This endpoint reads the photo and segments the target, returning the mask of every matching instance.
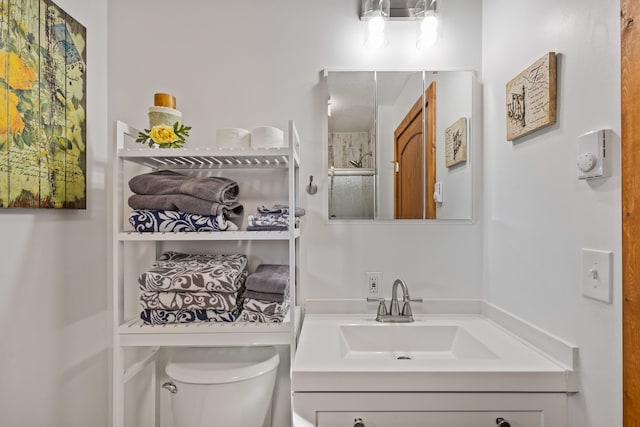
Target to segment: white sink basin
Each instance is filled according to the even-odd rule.
[[[456,325],[427,325],[411,323],[407,324],[346,325],[340,325],[341,346],[343,357],[350,359],[393,359],[400,360],[423,359],[494,359],[498,356],[470,334],[464,329]]]
[[[421,392],[560,392],[575,391],[575,372],[480,315],[442,316],[417,315],[413,323],[392,324],[376,322],[371,316],[351,315],[306,315],[304,320],[292,368],[292,387],[295,392],[309,391],[332,392],[344,391]]]

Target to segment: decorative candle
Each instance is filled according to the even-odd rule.
[[[170,94],[162,93],[154,93],[154,106],[159,107],[166,107],[176,109],[176,98]]]
[[[149,123],[151,127],[158,125],[164,125],[173,126],[177,122],[181,122],[182,117],[182,113],[178,110],[171,108],[159,106],[154,107],[149,107]]]

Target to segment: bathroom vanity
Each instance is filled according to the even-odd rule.
[[[323,427],[353,426],[358,427],[389,427],[396,426],[417,427],[432,426],[462,427],[479,426],[494,427],[500,424],[500,419],[504,420],[502,427],[534,427],[566,426],[566,396],[560,394],[502,393],[395,393],[374,392],[370,393],[294,393],[295,414],[293,422],[296,427],[316,426]]]
[[[306,314],[292,371],[292,388],[294,392],[294,427],[356,426],[360,427],[444,425],[458,427],[478,426],[559,427],[566,426],[567,394],[578,391],[575,367],[577,348],[543,332],[482,301],[466,301],[456,308],[461,310],[434,309],[432,314],[416,314],[414,323],[378,323],[373,314],[335,314]],[[423,313],[438,303],[414,304],[414,310]],[[459,311],[451,315],[445,311]]]

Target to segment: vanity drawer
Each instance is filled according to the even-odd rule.
[[[511,427],[545,427],[542,411],[462,411],[458,412],[430,411],[392,411],[386,412],[370,411],[366,412],[356,411],[352,412],[317,412],[317,427],[457,427],[498,427],[497,419],[502,418],[509,423]],[[356,419],[361,419],[363,424],[357,424]]]
[[[560,393],[294,393],[294,427],[508,427],[567,427],[567,395]],[[500,417],[509,423],[501,426],[496,422]],[[361,419],[363,424],[356,424],[355,419]]]

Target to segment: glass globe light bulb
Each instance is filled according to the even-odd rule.
[[[436,15],[432,12],[428,12],[425,16],[419,23],[417,39],[417,48],[423,48],[430,47],[434,45],[437,39],[438,35],[438,19]]]

